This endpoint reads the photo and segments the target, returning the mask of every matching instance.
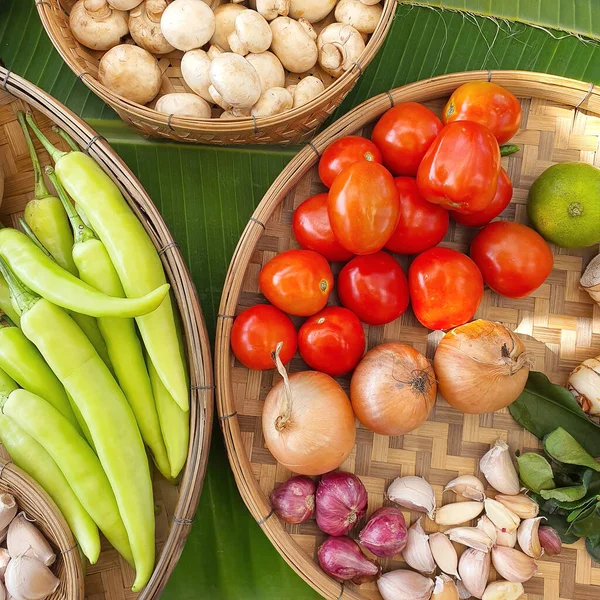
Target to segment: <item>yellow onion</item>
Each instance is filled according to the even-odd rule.
[[[480,319],[455,328],[445,334],[438,347],[434,359],[434,368],[437,378],[440,393],[451,406],[465,413],[474,414],[491,413],[510,405],[522,393],[528,377],[530,366],[529,356],[521,339],[501,324]]]
[[[338,383],[331,377],[321,372],[305,371],[288,375],[279,357],[281,342],[277,347],[275,355],[277,369],[283,379],[272,388],[265,399],[262,416],[262,425],[266,446],[278,462],[291,471],[304,475],[319,475],[336,469],[350,454],[355,442],[356,429],[353,410],[347,395]]]

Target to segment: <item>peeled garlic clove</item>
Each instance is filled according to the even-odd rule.
[[[11,559],[6,569],[5,578],[6,589],[11,596],[28,600],[42,600],[54,592],[59,587],[59,579],[55,577],[48,567],[38,560],[30,556],[20,555]]]
[[[406,476],[408,477],[397,478],[391,483],[387,491],[388,498],[393,502],[414,511],[427,513],[430,519],[434,518],[436,504],[435,493],[431,486],[424,478],[415,476]]]
[[[434,584],[432,580],[412,571],[406,570],[396,570],[383,574],[377,581],[377,586],[383,600],[430,600]]]
[[[494,545],[496,542],[497,534],[497,530],[495,526],[489,519],[487,516],[482,516],[477,523],[477,528],[482,530],[492,541]]]
[[[6,529],[17,514],[18,507],[14,497],[8,493],[2,493],[0,496],[0,530]]]
[[[435,571],[436,565],[429,544],[429,536],[426,534],[421,525],[421,518],[414,525],[409,528],[407,536],[407,543],[402,553],[403,558],[409,566],[417,571],[430,574]]]
[[[540,526],[539,529],[538,534],[541,545],[545,552],[549,556],[553,556],[560,553],[562,549],[562,541],[556,530],[548,526]]]
[[[501,494],[495,495],[495,500],[501,503],[515,514],[522,519],[527,519],[537,517],[539,513],[539,505],[533,500],[524,494],[520,494],[512,496]]]
[[[513,548],[516,546],[517,540],[517,531],[514,531],[511,533],[504,532],[498,529],[497,530],[496,541],[496,545],[501,546]]]
[[[458,572],[458,556],[456,550],[447,536],[442,533],[438,532],[429,536],[429,541],[431,552],[436,563],[441,570],[447,574],[460,578]]]
[[[485,500],[485,507],[486,515],[501,532],[508,533],[512,533],[516,531],[520,523],[520,518],[514,513],[498,501],[489,498]]]
[[[444,492],[449,491],[453,491],[458,495],[469,499],[481,502],[485,499],[485,489],[483,484],[477,477],[470,475],[464,475],[456,478],[449,482],[444,489]]]
[[[498,439],[490,450],[484,455],[480,461],[480,469],[492,487],[502,494],[513,495],[519,494],[521,488],[518,475],[515,467],[512,461],[509,447],[503,440]]]
[[[491,558],[490,554],[469,548],[461,556],[458,567],[460,576],[463,584],[470,594],[476,598],[481,599],[485,590],[490,572]]]
[[[469,502],[461,502],[446,505],[438,509],[435,519],[435,522],[440,525],[444,525],[448,526],[453,525],[458,525],[470,521],[480,515],[484,508],[484,503],[471,501]]]
[[[540,517],[523,520],[518,529],[517,536],[518,542],[521,549],[524,553],[533,558],[539,558],[544,554],[544,549],[542,548],[539,536],[539,528],[541,520],[545,517]]]
[[[537,565],[533,559],[522,552],[513,548],[499,546],[495,546],[492,551],[492,563],[499,575],[508,581],[515,582],[525,582],[532,578],[537,570]]]
[[[441,576],[436,577],[432,598],[432,600],[459,600],[458,590],[453,580],[443,573]]]
[[[482,600],[516,600],[524,595],[524,589],[522,584],[518,582],[497,581],[490,584],[486,589],[482,597]]]
[[[3,548],[0,548],[0,581],[4,581],[4,579],[6,568],[11,559],[10,555],[7,549]]]
[[[494,543],[482,529],[475,527],[459,527],[448,530],[445,533],[451,541],[456,542],[482,552],[489,552],[494,544]]]
[[[49,543],[40,531],[26,518],[25,513],[21,512],[12,521],[9,527],[7,538],[7,548],[11,557],[14,558],[20,555],[26,555],[36,558],[45,565],[49,566],[55,562],[56,556]]]

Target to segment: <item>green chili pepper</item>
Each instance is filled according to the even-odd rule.
[[[120,387],[85,335],[64,310],[48,301],[29,292],[16,278],[4,262],[0,259],[0,269],[21,309],[21,327],[24,334],[33,342],[79,408],[89,428],[102,467],[114,492],[121,517],[128,535],[136,571],[133,591],[139,591],[148,582],[154,567],[155,533],[154,506],[149,466],[143,442],[133,413]],[[81,458],[78,452],[61,448],[57,455],[67,455],[80,464]],[[46,447],[63,471],[58,458]],[[64,425],[74,428],[58,415]],[[80,437],[84,447],[89,448]],[[90,508],[84,503],[93,518]]]
[[[108,349],[117,379],[134,413],[144,441],[150,449],[156,464],[165,477],[170,478],[171,469],[161,431],[159,420],[141,344],[137,335],[133,319],[102,317],[97,322]],[[67,197],[63,187],[57,179],[52,168],[47,166],[46,171],[55,188],[69,218],[74,232],[75,243],[73,247],[73,257],[81,279],[86,283],[110,296],[121,297],[125,295],[117,274],[104,246],[91,229],[84,224]]]
[[[20,321],[20,316],[13,306],[10,296],[10,291],[8,285],[4,279],[4,278],[0,276],[0,308],[14,323],[18,325]]]
[[[164,270],[159,256],[151,240],[139,220],[130,208],[116,185],[92,158],[81,152],[59,152],[35,125],[28,115],[28,121],[36,135],[54,160],[57,177],[76,204],[82,207],[96,233],[105,246],[119,276],[127,297],[132,298],[145,294],[166,282]],[[184,410],[189,410],[189,393],[187,385],[186,368],[178,343],[173,308],[170,297],[166,297],[158,309],[151,313],[138,317],[136,321],[148,352],[164,385],[180,407]]]
[[[99,556],[100,550],[100,540],[97,526],[82,505],[54,460],[40,444],[24,431],[10,418],[0,413],[0,439],[16,465],[28,474],[45,490],[58,506],[78,542],[80,547],[91,564],[95,564]],[[12,391],[18,389],[17,384],[7,374],[0,370],[0,398],[5,400]]]
[[[50,194],[45,184],[38,157],[26,124],[23,111],[19,111],[17,115],[25,138],[33,166],[35,179],[34,198],[27,203],[24,213],[25,220],[37,237],[54,258],[60,266],[74,275],[78,275],[72,258],[71,251],[73,240],[67,217],[59,199]]]

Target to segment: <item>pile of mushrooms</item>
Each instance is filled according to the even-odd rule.
[[[84,46],[104,53],[100,60],[98,78],[101,83],[126,100],[140,104],[148,104],[162,113],[184,117],[229,119],[272,116],[306,104],[318,97],[331,82],[354,67],[382,16],[381,0],[241,0],[230,2],[213,0],[78,0],[70,12],[70,27],[75,38]],[[181,58],[181,75],[185,83],[185,92],[162,88],[161,57],[171,53],[173,58]]]

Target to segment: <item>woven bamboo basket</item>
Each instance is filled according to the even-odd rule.
[[[261,422],[263,400],[279,376],[273,371],[249,371],[234,358],[229,346],[233,317],[247,307],[266,301],[258,289],[258,274],[263,265],[277,253],[298,246],[291,231],[292,213],[305,198],[324,190],[316,170],[319,156],[332,141],[349,134],[369,135],[375,120],[396,103],[407,101],[423,102],[439,114],[451,92],[465,82],[489,79],[513,91],[521,100],[523,112],[522,128],[513,139],[522,151],[501,160],[514,185],[514,198],[500,218],[525,222],[527,192],[533,180],[553,162],[580,160],[600,166],[600,88],[577,81],[535,73],[512,71],[480,71],[447,75],[409,85],[372,98],[329,127],[291,161],[269,189],[242,234],[229,269],[220,306],[216,343],[217,405],[231,463],[239,490],[251,513],[285,560],[324,597],[333,600],[381,599],[374,582],[358,587],[350,583],[343,586],[319,569],[315,552],[324,538],[313,519],[301,525],[284,525],[272,511],[267,494],[292,474],[276,462],[264,444]],[[466,415],[454,410],[440,396],[427,422],[409,434],[399,437],[380,436],[359,425],[355,449],[340,468],[358,474],[368,490],[369,514],[388,502],[384,492],[395,477],[417,474],[426,478],[435,488],[438,505],[455,501],[450,493],[441,498],[444,485],[459,474],[479,474],[479,459],[497,438],[504,438],[513,450],[537,449],[539,441],[519,426],[505,409],[489,415]],[[545,372],[555,383],[564,383],[570,371],[584,359],[600,354],[600,310],[578,284],[582,270],[599,248],[571,250],[554,248],[554,270],[544,285],[526,299],[504,299],[487,289],[476,317],[502,322],[521,336],[535,360],[534,369]],[[525,585],[527,600],[592,600],[600,597],[600,565],[593,564],[582,543],[564,548],[560,555],[538,561],[539,573]],[[385,342],[397,341],[414,346],[431,360],[442,334],[421,327],[410,309],[397,320],[383,327],[365,327],[368,349]],[[453,223],[442,245],[466,252],[476,231]],[[384,571],[405,566],[400,556],[381,561]],[[290,363],[291,372],[308,369],[298,354]],[[407,523],[412,523],[422,514],[405,512]],[[425,529],[431,533],[441,528],[427,519]],[[410,258],[397,257],[405,270]],[[348,377],[338,381],[348,390]],[[364,520],[353,531],[356,536]]]
[[[38,88],[0,67],[0,127],[0,164],[6,175],[4,199],[0,208],[0,218],[7,225],[17,226],[25,204],[32,196],[34,181],[30,159],[16,115],[18,110],[33,109],[36,122],[55,145],[67,149],[51,126],[56,124],[71,135],[83,149],[95,159],[119,187],[158,249],[180,313],[184,331],[191,383],[190,440],[187,460],[177,489],[155,472],[153,486],[157,508],[156,527],[157,562],[150,582],[139,595],[131,593],[134,571],[107,543],[103,543],[99,562],[87,567],[85,582],[86,597],[95,600],[156,599],[164,587],[179,558],[192,525],[204,479],[210,442],[213,407],[213,381],[210,345],[196,291],[180,252],[160,214],[136,178],[105,140],[65,107]],[[36,142],[42,165],[50,164],[49,157]]]
[[[314,134],[314,130],[326,120],[343,100],[381,47],[394,16],[397,4],[396,0],[382,0],[384,7],[382,16],[363,53],[350,70],[335,81],[318,69],[314,74],[321,77],[328,87],[318,98],[303,106],[273,117],[257,118],[243,118],[231,120],[184,118],[159,113],[150,106],[144,106],[130,101],[114,93],[97,80],[98,64],[103,53],[93,51],[81,45],[73,36],[69,27],[68,12],[76,0],[45,0],[36,2],[41,20],[52,42],[67,64],[78,77],[96,94],[115,110],[123,120],[146,136],[167,138],[179,141],[222,145],[227,144],[296,144],[310,139]],[[183,81],[180,68],[182,52],[176,51],[159,57],[159,65],[163,73],[162,86],[159,94],[191,91]],[[291,84],[297,81],[298,76],[291,75],[286,83]]]

